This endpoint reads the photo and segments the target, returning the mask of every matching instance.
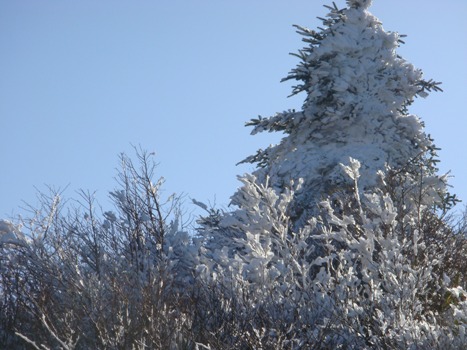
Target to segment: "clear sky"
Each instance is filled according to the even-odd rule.
[[[186,193],[188,212],[191,198],[225,207],[238,185],[236,175],[252,170],[252,166],[234,166],[238,161],[279,140],[280,135],[250,135],[244,123],[257,115],[267,116],[291,108],[300,109],[305,95],[288,98],[291,83],[278,83],[298,61],[287,53],[302,49],[301,37],[294,32],[293,23],[316,29],[327,11],[322,5],[332,3],[325,0],[265,0],[261,1],[179,0],[40,0],[0,0],[0,219],[18,214],[24,201],[35,204],[36,189],[45,190],[45,184],[60,188],[68,187],[64,195],[75,198],[78,189],[95,190],[105,209],[109,209],[107,193],[114,188],[119,152],[133,155],[132,144],[156,152],[160,175],[166,177],[165,192]],[[427,130],[441,149],[441,172],[452,171],[454,191],[467,202],[467,164],[465,157],[467,146],[465,105],[467,101],[467,0],[375,0],[371,10],[382,22],[385,29],[409,35],[398,53],[425,72],[425,77],[443,82],[444,93],[433,93],[426,99],[418,99],[411,110],[425,121]],[[342,8],[346,1],[336,0],[336,4]]]

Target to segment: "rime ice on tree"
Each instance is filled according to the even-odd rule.
[[[408,113],[408,107],[417,96],[425,97],[430,90],[440,90],[435,82],[423,80],[422,73],[395,53],[401,41],[397,33],[385,32],[376,18],[367,12],[371,0],[348,0],[348,9],[340,10],[334,5],[324,23],[327,28],[317,32],[297,26],[309,46],[298,53],[301,62],[284,80],[298,80],[292,94],[307,92],[302,111],[287,111],[266,119],[252,119],[253,133],[264,131],[282,131],[285,135],[281,142],[244,160],[259,165],[257,170],[240,178],[243,185],[231,198],[236,210],[224,213],[212,210],[210,216],[200,221],[203,243],[197,272],[214,286],[225,286],[227,299],[234,300],[236,295],[248,301],[243,310],[235,303],[235,315],[245,314],[251,309],[255,332],[269,320],[272,327],[260,335],[264,339],[272,334],[271,342],[277,345],[281,326],[285,341],[280,348],[430,349],[435,348],[466,348],[467,295],[457,276],[464,274],[452,267],[465,257],[464,243],[438,215],[438,209],[456,201],[446,193],[446,178],[436,175],[436,150],[418,118]]]
[[[281,131],[286,135],[278,145],[273,145],[244,160],[259,165],[254,174],[259,182],[265,183],[268,176],[270,185],[280,192],[293,180],[303,178],[304,184],[295,206],[295,216],[300,222],[308,218],[319,200],[339,189],[345,188],[347,179],[342,170],[341,164],[348,164],[350,156],[361,162],[360,188],[367,191],[378,185],[380,170],[404,168],[409,178],[419,179],[421,165],[424,177],[429,178],[435,201],[445,194],[445,178],[435,177],[435,149],[431,139],[423,132],[423,124],[416,115],[409,114],[407,108],[417,96],[425,97],[430,90],[440,90],[435,82],[423,80],[422,72],[396,54],[396,50],[402,41],[398,33],[385,31],[378,19],[366,10],[371,4],[371,0],[349,0],[347,9],[340,10],[334,5],[323,22],[326,27],[319,32],[296,26],[308,45],[296,55],[302,60],[283,80],[296,80],[300,83],[293,87],[292,95],[302,92],[307,94],[301,111],[286,111],[267,118],[252,119],[247,125],[254,126],[252,135],[263,131]],[[412,163],[418,163],[418,170],[409,169]],[[234,194],[232,203],[237,204],[237,198]]]

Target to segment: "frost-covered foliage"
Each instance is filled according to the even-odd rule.
[[[340,165],[354,186],[338,204],[329,198],[319,202],[320,214],[311,219],[300,230],[295,230],[287,213],[301,184],[287,186],[280,195],[270,186],[261,184],[251,175],[244,177],[238,209],[225,215],[219,222],[215,230],[208,230],[214,242],[218,236],[229,232],[233,244],[210,249],[199,262],[212,275],[204,277],[214,285],[223,285],[227,290],[222,294],[226,300],[236,299],[234,305],[226,303],[219,307],[224,313],[235,313],[236,317],[232,322],[224,319],[217,326],[221,329],[246,324],[254,330],[252,335],[244,325],[238,339],[226,341],[234,348],[243,346],[242,340],[253,338],[255,343],[270,349],[276,344],[285,349],[309,348],[314,349],[434,349],[439,348],[458,349],[466,346],[465,329],[465,279],[459,275],[467,266],[452,268],[452,261],[462,262],[467,251],[465,236],[459,237],[434,212],[426,210],[418,216],[398,212],[391,186],[365,193],[361,198],[359,189],[360,163],[351,158],[351,166]],[[217,344],[210,338],[211,344],[229,348],[225,343]]]
[[[190,236],[180,226],[179,199],[174,196],[162,201],[160,189],[163,180],[153,183],[153,166],[147,153],[138,153],[139,163],[136,167],[129,157],[123,155],[118,189],[110,193],[115,206],[114,211],[101,212],[90,194],[83,192],[77,206],[64,202],[60,193],[52,192],[51,196],[41,195],[42,208],[33,209],[31,218],[22,220],[22,230],[9,222],[0,221],[0,291],[1,299],[0,348],[21,349],[27,344],[36,349],[180,349],[190,343],[183,333],[190,328],[189,303],[194,282],[190,271],[196,264],[196,252]]]
[[[180,223],[179,201],[177,197],[161,198],[162,179],[154,183],[154,168],[146,152],[138,152],[139,167],[123,155],[118,188],[109,193],[116,207],[111,211],[100,210],[89,193],[83,193],[78,207],[64,203],[59,192],[40,198],[44,205],[16,223],[0,219],[0,348],[17,349],[416,349],[466,349],[467,303],[467,215],[457,227],[449,220],[448,209],[457,200],[447,192],[447,178],[436,173],[436,148],[423,130],[423,123],[407,109],[417,96],[425,97],[430,90],[439,90],[438,83],[423,80],[422,73],[395,53],[402,36],[384,31],[379,21],[368,12],[371,0],[347,0],[348,8],[326,7],[331,10],[319,32],[297,26],[308,46],[297,54],[302,62],[285,78],[299,81],[292,93],[306,92],[302,111],[289,111],[251,121],[255,132],[280,130],[286,135],[281,142],[245,160],[258,164],[258,170],[240,177],[241,186],[232,197],[233,210],[226,212],[192,201],[208,213],[199,219],[196,234],[187,233]]]

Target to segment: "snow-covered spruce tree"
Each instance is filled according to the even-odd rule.
[[[429,349],[445,347],[455,349],[466,345],[465,330],[466,316],[463,271],[453,263],[453,253],[465,254],[465,237],[458,239],[443,219],[443,213],[456,199],[448,193],[446,176],[438,176],[436,166],[436,149],[418,117],[410,114],[408,108],[417,96],[424,97],[432,90],[440,90],[437,83],[423,79],[422,73],[396,54],[396,50],[402,41],[400,34],[384,31],[380,22],[368,12],[371,0],[349,0],[347,8],[327,7],[330,11],[320,32],[298,27],[308,46],[299,52],[300,63],[284,80],[299,80],[292,93],[306,92],[306,98],[301,111],[287,111],[265,119],[252,119],[253,133],[278,130],[286,135],[281,142],[244,160],[258,165],[257,171],[239,178],[244,185],[231,197],[236,210],[222,215],[215,211],[200,221],[205,250],[198,271],[204,274],[209,286],[223,286],[211,305],[219,305],[216,311],[212,308],[205,314],[207,334],[204,341],[218,348],[245,346],[270,348],[279,343],[281,348]],[[227,316],[223,319],[215,319],[215,313]]]
[[[300,83],[293,88],[293,94],[306,93],[306,97],[301,111],[286,111],[267,118],[252,119],[247,125],[254,126],[253,134],[265,131],[274,132],[283,132],[285,136],[280,143],[263,150],[244,161],[258,164],[258,169],[254,173],[260,183],[268,183],[279,192],[292,180],[304,179],[301,195],[297,196],[291,214],[299,228],[316,210],[316,204],[325,196],[344,189],[348,185],[339,164],[348,162],[350,156],[361,161],[361,190],[365,191],[379,186],[378,170],[402,169],[408,181],[418,182],[423,177],[426,205],[441,204],[446,194],[444,177],[436,177],[435,172],[436,149],[430,138],[423,132],[423,124],[418,117],[409,113],[408,106],[419,96],[424,98],[429,90],[439,90],[438,84],[424,79],[421,71],[397,55],[396,50],[401,43],[401,35],[395,32],[386,32],[377,18],[366,11],[372,1],[348,1],[348,9],[340,10],[335,6],[329,8],[331,12],[323,21],[325,29],[316,31],[297,26],[298,30],[308,45],[297,54],[301,61],[283,80],[296,80]],[[419,197],[419,189],[413,192],[411,197]]]

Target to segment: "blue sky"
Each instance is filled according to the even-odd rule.
[[[234,166],[238,161],[279,140],[280,135],[251,135],[243,123],[258,115],[267,116],[291,108],[300,108],[305,95],[288,98],[291,83],[278,83],[298,61],[288,52],[295,52],[304,46],[291,24],[298,24],[314,28],[322,24],[315,18],[328,12],[322,5],[331,2],[318,0],[269,1],[169,0],[152,1],[106,0],[0,0],[0,218],[19,214],[24,201],[35,205],[36,188],[44,191],[47,185],[67,189],[64,195],[75,198],[78,189],[94,190],[106,210],[109,206],[107,193],[114,188],[119,153],[134,154],[131,144],[156,152],[159,174],[166,179],[165,192],[186,193],[188,213],[191,198],[225,207],[238,185],[236,175],[252,170],[252,166]],[[467,2],[463,0],[429,1],[375,0],[371,10],[382,22],[385,29],[407,34],[406,43],[398,53],[425,72],[425,77],[441,81],[444,91],[416,101],[410,111],[420,116],[441,150],[441,172],[452,171],[454,191],[467,201],[467,164],[464,153],[467,149],[465,106],[467,74]],[[335,3],[341,8],[345,2],[340,0]]]

